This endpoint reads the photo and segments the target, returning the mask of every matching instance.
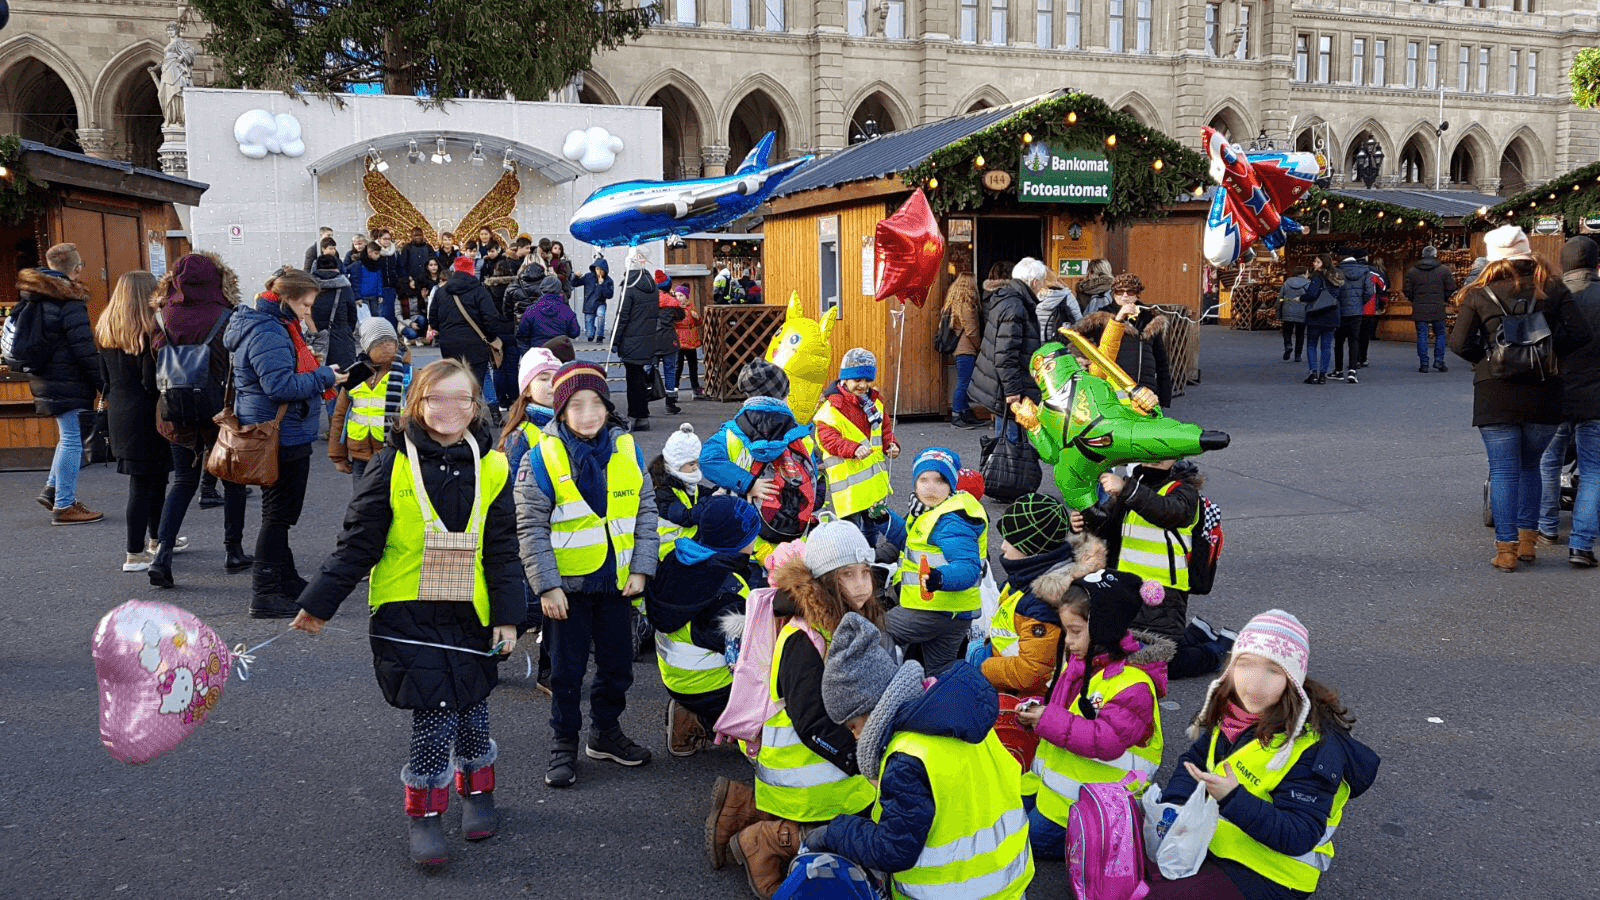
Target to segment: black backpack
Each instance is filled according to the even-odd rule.
[[[1518,300],[1515,305],[1517,312],[1508,312],[1493,290],[1485,286],[1484,291],[1502,314],[1488,342],[1486,359],[1489,377],[1496,379],[1529,376],[1542,380],[1559,375],[1559,368],[1553,345],[1553,332],[1543,312],[1530,309],[1532,298]]]
[[[177,344],[166,330],[162,313],[157,311],[156,321],[165,340],[164,345],[157,351],[156,368],[156,383],[161,396],[162,419],[175,425],[193,427],[210,424],[223,407],[225,388],[210,375],[211,343],[231,316],[226,312],[220,316],[203,341],[193,344]]]
[[[53,348],[44,335],[44,311],[42,303],[23,300],[13,307],[6,319],[0,339],[0,353],[6,365],[16,372],[29,373],[47,364],[52,356]]]
[[[946,355],[954,353],[959,343],[959,334],[953,329],[951,321],[951,310],[947,308],[942,313],[937,333],[934,338],[933,345],[935,352]]]

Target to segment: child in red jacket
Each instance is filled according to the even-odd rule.
[[[824,392],[824,403],[815,418],[817,440],[822,449],[830,502],[836,515],[857,525],[873,546],[888,520],[887,502],[890,493],[887,460],[898,457],[900,450],[881,394],[875,389],[876,359],[870,351],[857,347],[845,352],[837,381]]]

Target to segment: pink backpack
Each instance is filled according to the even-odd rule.
[[[768,587],[752,591],[747,598],[743,633],[740,638],[739,654],[733,668],[733,680],[727,705],[715,726],[718,744],[728,738],[743,742],[747,756],[754,759],[760,747],[762,727],[777,711],[780,704],[772,700],[770,681],[776,640],[781,624],[772,612],[772,601],[777,589]],[[823,638],[801,618],[794,622],[811,640],[820,655],[827,656]]]
[[[1068,817],[1066,843],[1068,875],[1078,900],[1142,900],[1149,892],[1146,881],[1140,804],[1128,785],[1141,779],[1137,773],[1130,773],[1119,783],[1083,784]]]

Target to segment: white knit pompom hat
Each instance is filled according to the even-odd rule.
[[[1277,770],[1287,765],[1294,741],[1305,728],[1311,704],[1304,686],[1308,671],[1310,647],[1308,630],[1293,614],[1277,609],[1273,609],[1256,616],[1239,632],[1231,653],[1228,667],[1209,687],[1195,722],[1208,718],[1213,702],[1220,700],[1215,695],[1233,662],[1239,655],[1248,653],[1268,659],[1283,669],[1300,698],[1299,716],[1287,733],[1283,746],[1269,762],[1268,769]],[[1196,740],[1201,736],[1196,725],[1190,724],[1189,735]]]

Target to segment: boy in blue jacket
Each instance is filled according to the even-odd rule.
[[[953,900],[1022,897],[1034,873],[1021,794],[1021,770],[991,729],[999,708],[996,693],[975,667],[959,661],[935,679],[924,680],[922,667],[912,660],[897,667],[878,630],[860,614],[847,613],[830,642],[821,689],[827,714],[857,735],[857,758],[862,772],[878,780],[879,798],[869,817],[843,814],[806,835],[807,849],[837,853],[865,867],[891,874],[895,896],[936,896]]]
[[[967,492],[956,490],[961,461],[952,449],[933,447],[920,452],[913,463],[914,495],[906,521],[907,529],[898,578],[899,604],[886,613],[884,630],[910,654],[915,647],[926,670],[935,674],[965,654],[970,621],[978,616],[981,604],[979,587],[988,550],[988,515],[979,501]]]
[[[608,264],[604,256],[597,256],[585,274],[577,278],[573,286],[583,288],[584,336],[588,341],[605,341],[607,305],[614,296],[614,281],[610,278]]]

